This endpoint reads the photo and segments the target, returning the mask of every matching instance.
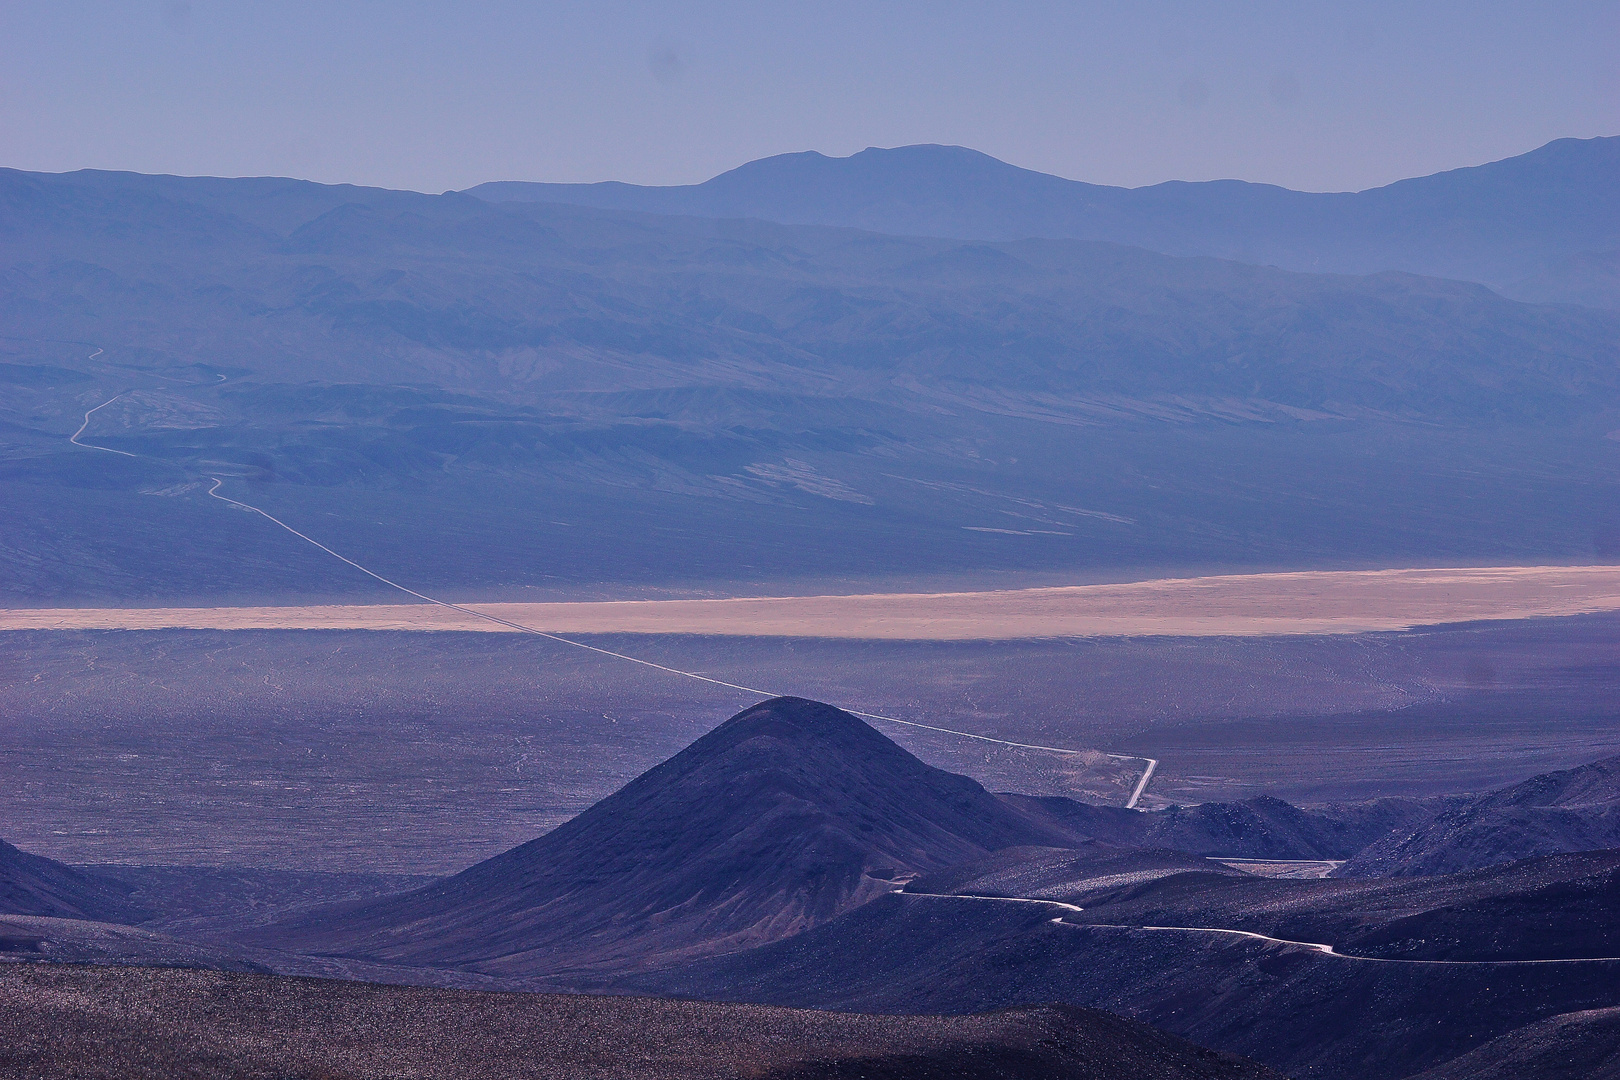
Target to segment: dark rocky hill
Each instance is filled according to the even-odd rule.
[[[1555,1016],[1507,1033],[1458,1058],[1419,1075],[1412,1080],[1617,1080],[1620,1076],[1620,1007],[1582,1011]]]
[[[1413,179],[1357,193],[1308,193],[1230,180],[1128,189],[1087,184],[1016,167],[964,147],[927,145],[865,150],[846,158],[831,158],[809,151],[753,161],[698,185],[656,188],[617,183],[571,184],[493,182],[469,190],[490,201],[531,200],[670,214],[757,218],[788,223],[850,226],[890,233],[999,240],[1045,237],[1108,240],[1176,254],[1213,255],[1298,269],[1360,273],[1396,269],[1477,280],[1508,288],[1539,274],[1531,289],[1539,297],[1620,307],[1620,294],[1601,272],[1582,273],[1566,257],[1578,253],[1612,253],[1620,244],[1620,138],[1561,139],[1515,158]]]
[[[1236,803],[1213,802],[1140,813],[1122,808],[1084,804],[1066,798],[1007,795],[1006,800],[1067,830],[1112,843],[1141,848],[1164,848],[1198,855],[1308,860],[1346,859],[1397,829],[1431,817],[1437,804],[1415,799],[1383,799],[1318,811],[1299,808],[1275,797],[1262,796]]]
[[[136,922],[148,914],[131,898],[134,888],[103,875],[78,870],[45,857],[30,854],[0,840],[0,914],[121,922]]]
[[[559,1078],[595,1080],[1074,1080],[1281,1080],[1277,1073],[1106,1013],[1057,1005],[966,1017],[867,1016],[650,999],[483,993],[191,971],[9,965],[0,967],[1,1076],[45,1080],[195,1080],[217,1077],[325,1077],[370,1080],[407,1076],[424,1080]]]
[[[734,951],[796,934],[893,890],[909,878],[1017,845],[1070,843],[1074,838],[1006,804],[967,778],[926,766],[858,719],[827,704],[780,697],[743,711],[677,755],[551,833],[425,889],[386,900],[332,908],[255,933],[251,940],[295,951],[342,955],[405,964],[469,967],[495,975],[549,975],[579,968],[655,967],[688,956]]]
[[[1571,769],[1539,775],[1519,784],[1449,807],[1430,819],[1396,831],[1365,849],[1335,873],[1343,877],[1378,877],[1445,874],[1554,853],[1620,848],[1620,756]]]

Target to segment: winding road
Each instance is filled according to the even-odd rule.
[[[1373,963],[1460,966],[1501,966],[1600,963],[1620,963],[1620,957],[1493,960],[1450,960],[1371,957],[1339,952],[1330,944],[1283,939],[1249,931],[1226,928],[1136,925],[1096,923],[1070,923],[1061,915],[1050,920],[1053,924],[1078,929],[1090,928],[1110,930],[1220,935],[1251,939],[1269,944],[1300,948],[1339,959]],[[999,897],[968,894],[934,894],[895,890],[906,896],[1008,903],[1043,904],[1077,913],[1086,909],[1068,903],[1035,898]]]
[[[135,458],[139,455],[101,446],[81,442],[80,438],[87,428],[94,413],[118,400],[123,395],[119,394],[85,412],[80,427],[69,437],[69,441],[75,445],[89,449],[98,450],[123,456]]]

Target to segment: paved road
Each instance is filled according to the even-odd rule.
[[[1067,922],[1062,915],[1052,919],[1052,923],[1077,929],[1094,929],[1235,936],[1283,946],[1301,948],[1339,959],[1372,963],[1456,966],[1504,966],[1595,963],[1620,963],[1619,957],[1508,960],[1439,960],[1372,957],[1341,953],[1329,944],[1283,939],[1249,931],[1224,928],[1158,926]],[[965,894],[934,894],[906,892],[907,896],[989,902],[1045,904],[1075,912],[1083,912],[1083,908],[1061,902],[1031,898],[996,897]]]
[[[1501,966],[1592,963],[1620,963],[1620,957],[1500,960],[1446,960],[1373,957],[1341,953],[1329,944],[1298,941],[1273,937],[1254,932],[1223,928],[1150,926],[1131,926],[1110,924],[1069,923],[1059,917],[1052,922],[1077,928],[1082,927],[1138,931],[1224,935],[1251,939],[1273,944],[1302,948],[1340,959],[1374,963],[1461,966]]]
[[[124,395],[119,394],[85,412],[81,425],[78,430],[69,437],[71,443],[86,448],[134,458],[138,455],[102,446],[81,442],[80,438],[87,428],[94,413],[117,400]]]
[[[762,697],[783,696],[773,692],[717,679],[697,673],[671,667],[534,628],[475,609],[439,600],[387,578],[330,548],[260,508],[219,494],[225,480],[211,475],[212,486],[206,494],[235,508],[258,515],[325,553],[382,583],[427,603],[545,639],[697,681]],[[1016,748],[1061,754],[1080,753],[1075,749],[1020,743],[850,708],[851,713],[864,718]],[[1134,809],[1159,763],[1154,759],[1118,754],[1107,754],[1111,759],[1125,761],[1137,760],[1145,763],[1143,774],[1125,805]],[[75,445],[130,457],[138,455],[81,442],[80,438],[95,412],[117,400],[120,394],[87,411],[80,427],[69,439]]]
[[[1146,765],[1143,774],[1125,805],[1129,809],[1135,809],[1143,793],[1146,789],[1159,763],[1157,759],[1145,758]]]
[[[259,508],[220,494],[224,481],[218,477],[209,477],[213,482],[209,495],[236,508],[257,514],[319,549],[378,581],[428,603],[504,626],[510,629],[675,675],[742,692],[767,697],[785,696],[774,692],[717,679],[697,673],[671,667],[534,628],[481,611],[434,598],[385,577],[333,550]],[[1082,753],[1074,749],[1020,743],[849,708],[852,714],[865,718],[1017,748],[1063,754]],[[1142,760],[1148,763],[1126,806],[1134,808],[1158,764],[1157,760],[1118,754],[1107,754],[1115,760]]]
[[[952,899],[972,901],[983,901],[1005,903],[1042,904],[1078,913],[1083,912],[1084,908],[1064,902],[1036,898],[1002,897],[967,894],[933,894],[913,892],[906,892],[903,888],[894,892],[909,896],[915,896],[933,899]],[[1059,917],[1052,922],[1062,922],[1062,917]]]

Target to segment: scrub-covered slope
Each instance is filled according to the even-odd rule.
[[[1604,759],[1573,769],[1539,775],[1524,782],[1450,807],[1428,820],[1398,831],[1368,847],[1336,872],[1342,877],[1374,877],[1446,874],[1550,854],[1620,848],[1620,757]]]
[[[0,914],[121,922],[133,922],[144,916],[139,905],[131,901],[132,887],[96,874],[83,872],[51,859],[25,852],[0,840]]]
[[[425,889],[383,901],[333,908],[256,934],[254,939],[297,951],[329,953],[416,965],[461,966],[501,975],[549,975],[571,969],[657,966],[682,956],[734,951],[792,935],[893,890],[897,881],[1016,845],[1066,843],[1070,838],[1007,805],[970,779],[928,767],[853,716],[821,703],[780,697],[742,712],[677,755],[553,832]]]
[[[220,1077],[342,1077],[350,1080],[558,1079],[596,1080],[1007,1080],[1282,1080],[1271,1071],[1106,1013],[1063,1007],[1041,1007],[974,1017],[882,1017],[630,998],[478,993],[194,971],[9,965],[0,968],[0,1008],[7,1036],[0,1044],[0,1076],[47,1080],[185,1080]]]

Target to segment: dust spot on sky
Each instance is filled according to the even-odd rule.
[[[655,80],[661,85],[668,86],[680,80],[685,71],[685,63],[679,52],[671,45],[655,45],[648,53],[648,67]]]
[[[1283,106],[1291,106],[1299,100],[1301,93],[1300,80],[1291,72],[1284,71],[1276,74],[1271,78],[1268,88],[1269,96],[1274,103]]]

